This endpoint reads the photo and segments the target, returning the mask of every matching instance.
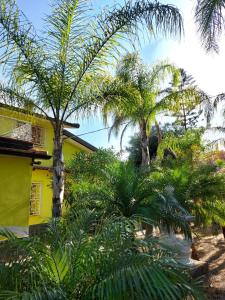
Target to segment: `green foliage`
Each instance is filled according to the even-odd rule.
[[[173,80],[171,84],[171,91],[178,91],[177,97],[179,97],[179,101],[174,101],[173,106],[173,112],[172,117],[176,117],[175,124],[176,125],[180,126],[186,130],[190,128],[195,128],[198,122],[199,118],[203,111],[201,108],[201,104],[206,102],[206,100],[209,101],[209,97],[198,88],[195,83],[194,78],[190,75],[188,75],[184,69],[180,69],[179,75],[180,75],[178,79]]]
[[[164,153],[163,156],[164,158],[168,156],[173,157],[175,157],[175,153],[172,151],[171,147],[166,148],[167,142],[162,140],[167,139],[169,135],[174,136],[175,140],[181,133],[182,129],[172,126],[170,124],[166,124],[160,128],[160,132],[161,138],[160,143],[162,143],[161,148]],[[126,151],[129,153],[128,160],[132,162],[135,166],[140,166],[141,164],[141,139],[139,135],[140,134],[136,134],[130,138],[128,147],[126,147]],[[157,157],[157,155],[159,143],[158,133],[155,126],[153,126],[151,130],[151,133],[149,139],[149,153],[151,161],[152,164]]]
[[[136,239],[130,234],[133,228],[138,228],[138,221],[121,218],[106,220],[97,226],[94,233],[90,236],[89,229],[93,215],[90,211],[81,212],[81,210],[71,222],[61,221],[51,226],[47,234],[47,243],[39,238],[19,239],[6,232],[0,232],[7,237],[7,251],[4,252],[4,244],[1,244],[0,283],[0,299],[31,299],[43,300],[50,299],[72,299],[99,300],[150,299],[159,300],[172,299],[176,300],[185,299],[189,296],[193,299],[202,299],[198,288],[191,278],[186,268],[174,260],[172,250],[164,249],[155,238],[149,238],[145,240]],[[7,254],[4,260],[2,254]]]
[[[104,109],[104,118],[106,122],[110,115],[113,119],[113,124],[109,133],[113,132],[117,135],[122,125],[126,124],[121,135],[121,145],[122,141],[123,135],[128,126],[139,126],[140,134],[142,134],[142,130],[145,130],[145,135],[149,136],[152,125],[155,120],[156,114],[164,110],[169,109],[169,103],[164,96],[160,101],[159,98],[162,93],[162,86],[168,79],[169,76],[175,76],[177,69],[172,65],[165,62],[161,62],[153,66],[149,69],[144,64],[136,53],[127,53],[118,64],[115,78],[107,85],[104,95],[107,100]],[[145,129],[142,128],[145,123]]]
[[[178,203],[174,197],[172,191],[169,186],[165,186],[158,190],[157,181],[152,179],[147,170],[137,169],[130,162],[110,161],[104,165],[95,165],[93,174],[83,172],[81,168],[80,170],[83,181],[79,181],[80,175],[76,166],[76,156],[71,165],[75,167],[74,171],[71,171],[72,179],[72,183],[70,187],[70,196],[66,198],[68,203],[75,211],[80,208],[84,209],[86,208],[91,209],[101,218],[112,215],[130,217],[137,215],[144,217],[146,221],[163,227],[167,226],[167,230],[181,228],[186,235],[190,236],[189,227],[185,219],[188,213]],[[88,160],[82,155],[83,162],[79,164],[82,165],[84,170],[89,167],[90,160]],[[102,153],[91,154],[96,157],[91,158],[92,162],[96,162],[99,156],[101,157]],[[70,218],[73,211],[68,214]]]
[[[129,155],[128,159],[136,166],[140,166],[141,164],[141,155],[142,155],[141,151],[141,147],[140,142],[141,144],[141,139],[139,135],[137,134],[133,136],[132,136],[129,141],[129,145],[130,146],[126,147],[126,151],[130,154]],[[158,144],[158,138],[156,135],[152,135],[152,133],[149,139],[149,155],[151,160],[152,160],[156,157]]]
[[[217,52],[219,51],[218,41],[224,29],[224,0],[198,0],[196,7],[195,13],[195,17],[201,37],[202,43],[204,47],[207,51],[213,50]]]
[[[149,141],[151,134],[151,130],[154,123],[157,130],[158,142],[161,143],[161,132],[156,120],[157,114],[166,112],[171,116],[176,116],[178,123],[183,126],[185,130],[196,124],[199,115],[194,111],[204,103],[209,103],[209,97],[194,85],[191,78],[189,78],[183,69],[179,69],[172,65],[165,62],[161,62],[149,68],[143,63],[137,53],[127,53],[121,60],[117,67],[116,76],[106,85],[106,89],[103,96],[107,99],[103,110],[105,122],[107,122],[108,118],[112,119],[112,125],[109,134],[109,138],[112,132],[117,136],[120,132],[121,127],[123,127],[120,139],[122,149],[122,140],[125,132],[129,126],[138,127],[140,139],[141,159],[142,166],[150,164],[149,149]],[[169,80],[171,80],[171,86],[167,85]]]
[[[151,171],[149,175],[149,180],[155,184],[155,190],[162,191],[170,186],[173,196],[179,203],[190,215],[194,215],[196,219],[195,222],[196,225],[209,225],[215,222],[223,226],[225,223],[225,186],[224,188],[225,175],[223,171],[224,165],[223,160],[215,160],[215,162],[205,158],[210,157],[210,153],[205,152],[206,148],[202,143],[202,129],[196,129],[194,130],[189,130],[185,132],[173,131],[164,132],[162,140],[157,151],[157,160],[151,163]],[[138,152],[138,144],[136,149],[134,147],[131,153],[135,159]],[[165,151],[174,155],[165,155]],[[167,216],[169,222],[170,217]]]
[[[176,172],[178,170],[174,170],[176,175],[174,184],[180,185],[177,196],[180,200],[183,205],[194,215],[196,219],[195,224],[200,225],[209,225],[216,222],[223,226],[225,221],[225,194],[224,183],[225,177],[223,174],[217,173],[217,168],[214,166],[204,165],[200,165],[192,170],[187,167],[186,173],[183,169],[183,174],[179,176]],[[169,175],[173,178],[173,174],[166,174]]]
[[[63,178],[64,166],[62,162],[62,141],[64,122],[74,114],[79,115],[90,112],[103,101],[102,92],[104,84],[107,79],[105,68],[118,57],[122,46],[122,41],[128,37],[134,40],[138,35],[140,29],[147,29],[151,34],[174,35],[180,35],[182,30],[182,18],[178,10],[174,6],[161,4],[156,1],[152,2],[148,0],[125,1],[123,4],[114,6],[105,10],[97,16],[93,16],[88,0],[55,0],[52,5],[50,14],[46,17],[44,30],[38,34],[32,25],[18,7],[15,0],[0,0],[0,57],[1,65],[6,72],[6,79],[10,75],[8,86],[0,85],[2,101],[17,103],[17,106],[35,109],[43,114],[52,124],[54,131],[53,162],[53,206],[52,210],[54,217],[62,216],[61,199],[64,188],[64,182]]]
[[[128,36],[134,39],[140,28],[144,29],[149,28],[152,33],[166,35],[180,35],[182,30],[182,19],[178,10],[172,6],[149,1],[129,1],[121,5],[116,5],[105,10],[97,16],[93,16],[93,11],[86,0],[55,0],[52,5],[50,14],[45,19],[45,30],[40,33],[36,32],[33,26],[18,7],[15,0],[1,0],[0,5],[1,53],[1,61],[10,75],[13,86],[2,89],[6,95],[6,101],[12,98],[26,104],[27,101],[48,117],[47,107],[54,118],[63,122],[75,112],[81,109],[86,109],[91,105],[101,89],[105,67],[112,62],[112,58],[118,57],[122,39]]]
[[[199,156],[202,151],[204,151],[204,147],[202,141],[202,137],[203,129],[195,129],[193,130],[189,130],[183,133],[177,134],[177,132],[173,132],[171,131],[164,135],[163,139],[158,148],[157,153],[158,158],[161,159],[164,157],[164,152],[167,148],[168,149],[175,153],[178,159],[183,161],[183,162],[187,161],[188,163],[192,164],[195,157]]]
[[[90,153],[80,152],[74,155],[74,158],[69,162],[68,167],[69,171],[73,178],[76,178],[76,181],[82,182],[82,180],[87,180],[85,179],[93,180],[95,183],[99,177],[102,178],[102,170],[107,166],[112,165],[117,163],[119,159],[118,155],[113,152],[113,150],[107,149],[99,149],[94,153]]]
[[[197,225],[209,225],[216,222],[224,226],[225,214],[225,190],[224,186],[225,176],[224,172],[222,172],[223,164],[204,161],[204,149],[201,143],[201,131],[188,131],[182,136],[176,139],[173,137],[168,137],[169,142],[165,141],[167,147],[172,147],[178,158],[171,160],[164,160],[163,164],[158,171],[152,173],[160,189],[161,188],[168,185],[173,187],[174,196],[185,209],[196,218],[195,223]]]

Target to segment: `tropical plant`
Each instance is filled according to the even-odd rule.
[[[128,153],[129,154],[128,159],[136,166],[141,166],[142,157],[141,146],[141,139],[138,133],[137,132],[134,136],[130,137],[130,139],[126,148],[126,150]],[[150,161],[151,161],[156,157],[158,144],[158,138],[154,131],[154,129],[152,129],[151,132],[151,134],[149,138],[149,145],[148,145]]]
[[[157,182],[151,179],[149,173],[141,169],[135,168],[133,164],[126,162],[117,161],[116,163],[111,162],[102,166],[95,165],[94,173],[89,172],[85,174],[82,170],[86,170],[86,165],[93,165],[90,161],[94,162],[99,153],[94,153],[89,159],[85,159],[81,162],[78,154],[78,158],[75,157],[70,170],[70,176],[72,176],[73,183],[70,187],[69,207],[72,208],[72,212],[69,212],[69,215],[78,209],[92,209],[95,213],[99,214],[101,218],[108,216],[123,216],[129,218],[136,215],[139,215],[146,219],[146,223],[150,222],[167,230],[181,228],[186,235],[190,237],[190,231],[186,219],[188,214],[176,200],[173,195],[171,186],[165,186],[159,189]],[[79,163],[82,168],[79,174]]]
[[[187,163],[186,164],[165,168],[159,170],[153,178],[158,181],[159,187],[169,185],[173,186],[173,191],[174,195],[178,201],[189,213],[195,217],[195,225],[205,226],[206,225],[212,225],[213,221],[224,227],[225,221],[225,192],[224,183],[225,177],[223,173],[222,174],[218,172],[218,167],[214,165],[202,164],[203,165],[193,166]]]
[[[45,19],[44,31],[37,33],[32,25],[18,7],[15,0],[0,0],[0,38],[1,50],[0,61],[6,71],[6,75],[10,74],[10,86],[1,86],[1,92],[7,102],[14,101],[19,105],[41,112],[52,124],[54,132],[53,163],[53,216],[58,217],[62,214],[61,206],[63,194],[64,176],[64,165],[62,155],[63,133],[64,122],[74,114],[77,118],[81,112],[92,106],[99,95],[103,82],[105,66],[112,62],[112,57],[118,56],[118,49],[124,37],[128,34],[134,38],[139,28],[150,28],[150,33],[168,35],[179,35],[182,30],[182,19],[178,9],[171,5],[160,4],[159,2],[146,0],[127,1],[122,5],[106,9],[99,15],[93,16],[88,1],[82,0],[54,0],[52,7],[52,11]]]
[[[219,51],[218,41],[220,37],[224,30],[225,21],[224,20],[224,8],[225,8],[223,0],[198,0],[197,3],[195,13],[195,19],[198,26],[198,31],[200,32],[202,43],[204,47],[207,51],[213,50],[217,52]]]
[[[138,133],[134,134],[136,135],[130,137],[130,139],[128,143],[128,147],[126,147],[126,151],[128,152],[129,156],[128,155],[128,160],[132,162],[135,166],[140,167],[141,165],[141,144],[140,137]],[[151,162],[152,163],[156,158],[157,160],[157,155],[159,143],[158,134],[157,130],[155,126],[153,126],[151,130],[151,131],[149,139],[149,154]],[[167,137],[169,133],[172,133],[175,138],[181,133],[181,129],[176,126],[167,123],[164,125],[160,126],[161,137],[160,144],[161,142],[164,146],[166,144],[164,143],[163,142],[164,136]],[[175,157],[174,153],[169,147],[168,149],[164,149],[164,155],[167,156]]]
[[[200,33],[201,38],[203,47],[208,51],[212,51],[219,52],[219,42],[221,37],[224,32],[225,18],[224,20],[225,5],[223,0],[214,1],[216,0],[198,0],[195,11],[195,20],[198,26],[198,30]],[[215,97],[214,101],[214,105],[208,108],[207,111],[209,122],[213,114],[218,104],[225,99],[225,93],[221,93]],[[213,129],[218,130],[224,132],[224,128],[220,126]]]
[[[176,159],[169,159],[164,161],[156,172],[152,172],[151,175],[157,184],[159,189],[165,186],[172,186],[174,196],[185,209],[196,218],[195,223],[197,225],[209,225],[216,222],[223,226],[225,221],[225,189],[224,184],[225,176],[223,170],[223,164],[207,160],[209,155],[206,151],[207,148],[202,145],[200,130],[189,130],[182,136],[177,137],[171,136],[166,139],[160,144],[159,157],[163,155],[163,149],[171,147],[176,155]]]
[[[122,141],[125,131],[129,126],[138,127],[141,140],[142,166],[146,166],[150,164],[149,149],[149,142],[151,127],[156,121],[156,114],[164,110],[169,108],[166,96],[159,99],[159,97],[162,93],[162,85],[168,78],[168,76],[176,76],[177,71],[175,67],[164,62],[158,63],[149,70],[141,60],[137,53],[127,53],[118,64],[116,72],[116,77],[109,84],[105,93],[105,97],[109,100],[104,107],[104,119],[106,123],[111,116],[113,120],[113,124],[109,133],[109,138],[113,131],[117,136],[122,125],[124,125],[121,136],[121,148],[122,146]]]
[[[118,64],[115,78],[112,81],[107,87],[108,88],[105,93],[105,97],[109,99],[104,108],[104,118],[107,123],[108,117],[112,117],[113,123],[109,135],[113,132],[117,135],[122,125],[124,125],[121,135],[121,144],[125,131],[129,126],[138,127],[141,140],[142,166],[150,165],[149,146],[149,141],[151,134],[151,129],[154,123],[157,130],[158,143],[160,143],[162,136],[156,116],[160,113],[171,111],[179,112],[182,106],[181,102],[185,99],[186,103],[192,103],[193,109],[193,103],[198,104],[203,94],[197,87],[192,85],[184,86],[183,82],[182,71],[174,66],[165,62],[158,63],[150,69],[146,67],[137,54],[127,54]],[[168,79],[172,79],[172,89],[168,85]]]
[[[8,232],[0,232],[8,238],[7,245],[1,244],[0,283],[0,299],[30,299],[44,300],[48,299],[57,300],[61,299],[94,300],[117,300],[132,299],[177,300],[190,298],[194,299],[201,299],[201,294],[198,287],[193,281],[186,267],[178,263],[174,258],[174,250],[167,249],[160,245],[156,238],[136,239],[130,234],[134,227],[138,229],[138,221],[121,218],[108,219],[95,227],[95,232],[90,235],[90,227],[93,221],[92,212],[87,211],[77,213],[73,221],[68,222],[64,221],[52,224],[46,237],[47,243],[39,238],[20,239]]]
[[[157,152],[157,156],[159,159],[163,159],[164,155],[166,149],[174,153],[177,158],[183,163],[187,162],[192,165],[193,165],[194,160],[198,158],[203,152],[206,147],[203,144],[202,139],[202,135],[204,132],[204,128],[197,128],[199,129],[194,129],[187,131],[181,132],[183,131],[170,131],[164,134],[162,141],[158,147]]]
[[[111,149],[100,148],[94,153],[80,152],[75,154],[72,160],[68,162],[67,168],[68,166],[69,173],[74,180],[81,182],[87,180],[87,179],[96,183],[101,179],[103,174],[103,170],[110,166],[114,165],[119,163],[119,155]],[[70,178],[70,176],[67,177]]]

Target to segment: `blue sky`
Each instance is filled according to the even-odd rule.
[[[185,34],[181,41],[175,40],[166,40],[159,37],[157,40],[143,41],[140,52],[142,57],[147,64],[151,64],[162,59],[166,59],[180,67],[185,69],[194,76],[198,85],[209,94],[214,95],[225,91],[225,81],[224,77],[225,61],[225,43],[221,40],[221,50],[219,55],[213,54],[206,54],[201,45],[193,19],[193,6],[196,1],[192,0],[164,0],[160,2],[168,3],[168,2],[178,6],[181,11],[184,18]],[[37,29],[43,29],[43,18],[49,11],[49,4],[52,2],[48,0],[16,0],[21,9],[33,23]],[[119,139],[114,137],[113,137],[108,144],[107,130],[92,134],[82,136],[82,138],[98,147],[108,147],[112,146],[116,149],[119,149]],[[74,131],[75,134],[80,134],[104,127],[100,117],[98,116],[88,120],[77,120],[81,125],[80,129]],[[110,5],[114,3],[123,3],[122,0],[94,0],[90,1],[95,9],[99,10],[106,5]],[[129,138],[134,132],[130,130],[125,137],[124,141],[124,145],[128,143]],[[217,125],[221,125],[222,119],[218,114],[214,122]]]

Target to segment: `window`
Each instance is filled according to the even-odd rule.
[[[32,183],[31,188],[30,206],[30,215],[34,215],[35,216],[40,215],[41,197],[42,188],[42,184],[40,183]]]
[[[32,141],[34,145],[34,146],[39,147],[43,147],[44,145],[44,138],[45,140],[44,133],[44,128],[43,128],[39,126],[32,126]]]

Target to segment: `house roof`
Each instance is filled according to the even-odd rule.
[[[91,150],[92,151],[97,151],[97,148],[89,143],[85,141],[77,136],[68,131],[69,130],[64,129],[63,134],[67,137],[81,145]],[[30,115],[34,115],[35,117],[47,120],[46,117],[40,114],[32,112],[26,111],[28,110],[23,109],[13,106],[8,105],[3,103],[0,103],[0,107],[11,110],[16,111],[20,113],[26,114],[29,113]],[[64,126],[68,127],[69,128],[79,128],[80,126],[80,124],[76,123],[64,122]],[[19,144],[19,141],[17,141],[17,148]],[[49,119],[55,121],[53,120],[55,119],[51,118]],[[33,146],[32,142],[31,145]]]
[[[54,118],[49,117],[49,119],[48,119],[43,115],[38,113],[32,112],[28,110],[13,106],[2,103],[0,103],[0,107],[14,111],[25,114],[29,114],[35,116],[35,117],[51,121],[54,121]],[[80,124],[76,123],[64,122],[64,126],[70,128],[79,128],[80,126]]]
[[[85,141],[72,133],[67,130],[64,130],[63,133],[65,136],[69,138],[78,143],[94,152],[98,150],[96,147]]]
[[[48,152],[44,151],[38,151],[34,149],[33,148],[33,144],[29,142],[25,141],[17,140],[9,138],[4,137],[0,137],[0,154],[11,155],[23,157],[29,157],[33,159],[38,159],[47,160],[51,158],[52,157],[46,153]]]

